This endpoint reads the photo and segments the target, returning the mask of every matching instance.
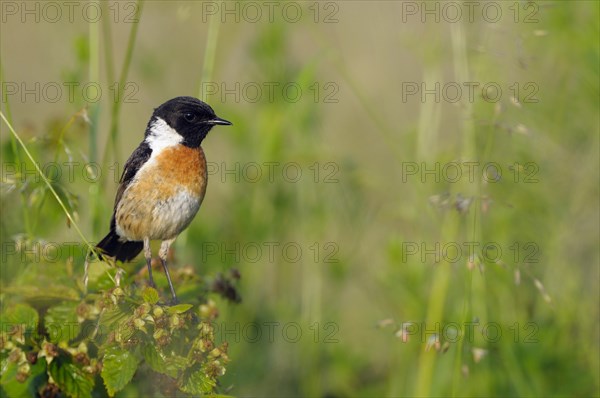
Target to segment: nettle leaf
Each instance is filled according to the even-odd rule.
[[[73,280],[73,278],[68,274],[65,262],[60,260],[64,257],[66,249],[54,249],[55,246],[50,245],[45,241],[37,240],[32,243],[34,248],[39,247],[40,249],[33,252],[34,257],[28,268],[28,272],[22,273],[16,281],[10,284],[7,289],[24,298],[27,302],[36,303],[37,308],[39,301],[43,305],[49,304],[53,305],[68,300],[78,301],[80,297],[80,292]]]
[[[144,359],[153,371],[167,375],[173,378],[177,378],[181,369],[185,369],[189,361],[185,358],[174,355],[168,356],[165,355],[152,344],[148,344],[143,349]]]
[[[45,326],[49,336],[49,340],[54,343],[69,342],[78,336],[81,328],[77,318],[77,309],[78,303],[72,302],[67,302],[49,309],[44,319],[45,321]]]
[[[7,308],[2,315],[1,322],[5,325],[20,325],[24,324],[28,327],[36,327],[39,321],[39,317],[37,311],[33,308],[28,305],[24,304],[16,304]]]
[[[121,348],[117,346],[111,346],[106,351],[103,360],[103,366],[101,375],[109,395],[114,396],[115,393],[123,389],[132,379],[138,367],[139,361],[130,351]]]
[[[99,321],[94,323],[98,329],[92,333],[95,333],[94,340],[96,344],[101,345],[105,344],[109,340],[113,339],[119,342],[125,342],[129,340],[136,331],[132,324],[128,323],[128,319],[130,318],[130,314],[124,312],[129,308],[125,306],[112,306],[101,311]],[[84,331],[89,333],[92,328],[88,327],[84,327]]]
[[[206,374],[204,367],[196,366],[189,370],[186,371],[180,383],[180,389],[183,391],[193,395],[199,395],[206,394],[212,392],[216,385],[216,381],[212,378]]]
[[[24,304],[17,304],[9,307],[0,315],[0,322],[1,330],[5,331],[9,331],[13,330],[13,327],[19,327],[19,332],[22,343],[27,338],[34,338],[37,334],[37,326],[39,321],[39,317],[37,311],[28,305]]]
[[[191,304],[179,304],[168,308],[167,311],[170,314],[180,314],[185,312],[192,308],[194,306]]]
[[[151,304],[156,304],[159,300],[159,294],[157,290],[151,287],[146,287],[142,293],[143,300],[148,303]]]
[[[125,304],[121,303],[121,304],[114,306],[108,308],[101,314],[100,319],[101,324],[106,325],[110,325],[124,321],[128,317],[132,314],[134,310],[134,306],[130,304]]]
[[[3,390],[0,394],[3,397],[29,397],[36,396],[36,392],[39,387],[47,383],[46,368],[46,362],[44,358],[40,358],[35,365],[31,365],[28,378],[23,382],[19,382],[16,377],[18,372],[18,366],[17,364],[6,359],[0,366],[1,371],[0,384]]]
[[[91,392],[94,385],[93,376],[90,374],[85,372],[74,364],[63,360],[53,360],[49,366],[49,372],[53,379],[61,390],[68,396],[72,398],[82,398],[91,397]]]
[[[27,396],[27,384],[19,382],[16,379],[18,365],[15,363],[7,360],[2,362],[2,375],[0,379],[0,385],[6,394],[7,397],[23,397]]]
[[[4,292],[19,296],[30,302],[41,302],[45,303],[50,302],[59,302],[68,299],[78,300],[80,296],[79,292],[77,290],[59,282],[59,281],[39,276],[38,281],[30,285],[25,285],[21,280],[17,286],[17,284],[9,286],[4,289]],[[44,286],[44,289],[40,289],[40,286]]]

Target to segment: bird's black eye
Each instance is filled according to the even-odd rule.
[[[184,118],[187,122],[194,122],[196,119],[196,115],[194,113],[188,112],[183,114]]]

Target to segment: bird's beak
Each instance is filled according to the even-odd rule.
[[[224,119],[217,117],[216,117],[213,119],[208,121],[209,124],[214,125],[232,125],[232,123]]]

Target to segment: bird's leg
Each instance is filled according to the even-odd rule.
[[[170,276],[167,265],[167,258],[169,249],[171,245],[175,239],[173,239],[162,241],[159,253],[159,257],[163,266],[169,285],[171,292],[173,300],[173,304],[177,304],[177,299],[173,285]]]
[[[156,286],[153,280],[152,273],[152,268],[151,264],[152,256],[150,244],[150,239],[148,238],[144,238],[143,242],[144,248],[144,254],[146,261],[147,267],[148,269],[150,286],[152,287],[156,287]]]

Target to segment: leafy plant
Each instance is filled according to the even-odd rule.
[[[76,299],[56,300],[43,295],[29,296],[27,301],[4,307],[0,321],[2,328],[0,335],[0,358],[1,370],[0,383],[3,393],[9,396],[57,396],[58,392],[70,397],[113,396],[127,386],[138,373],[143,374],[146,389],[170,395],[174,392],[196,396],[214,392],[229,360],[227,353],[227,343],[216,341],[212,322],[218,317],[218,311],[215,300],[201,296],[194,303],[168,306],[161,303],[159,292],[151,287],[139,287],[135,284],[128,286],[118,286],[80,296]],[[202,284],[185,268],[174,274],[183,291],[192,284],[208,292],[217,284],[232,283],[221,275],[215,281]],[[112,276],[104,263],[96,263],[90,277],[90,285],[103,287]],[[11,289],[15,297],[29,294],[17,286]],[[141,285],[141,277],[135,282]]]

